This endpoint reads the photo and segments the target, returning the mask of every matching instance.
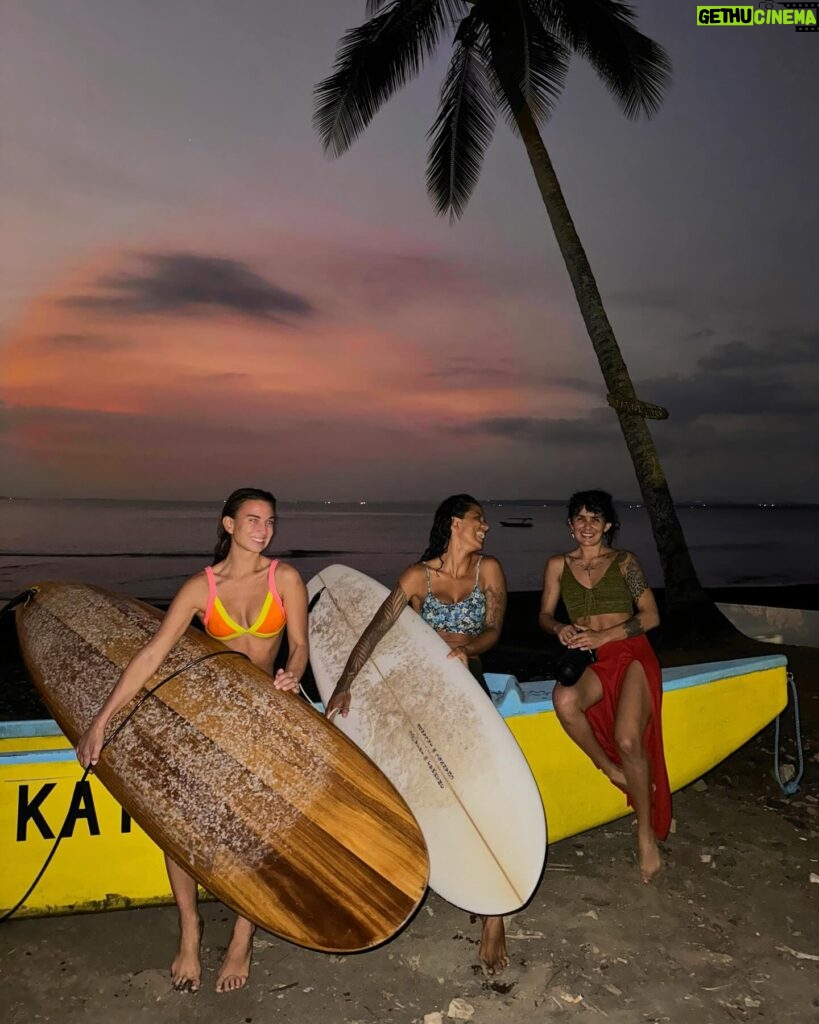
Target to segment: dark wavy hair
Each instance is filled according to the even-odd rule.
[[[249,500],[259,500],[267,502],[271,507],[275,516],[276,508],[276,500],[272,493],[266,490],[255,488],[239,488],[230,494],[223,506],[217,528],[217,542],[215,546],[212,565],[215,565],[223,560],[227,556],[231,541],[231,536],[226,530],[223,524],[223,517],[235,518],[242,505]]]
[[[457,494],[447,497],[437,508],[431,528],[427,547],[419,561],[423,562],[435,558],[440,558],[447,550],[451,536],[452,518],[456,517],[462,519],[469,509],[476,507],[480,508],[480,502],[469,494]]]
[[[611,546],[620,526],[612,497],[609,493],[602,490],[588,490],[574,493],[569,499],[567,515],[570,522],[583,508],[594,514],[602,516],[605,522],[611,524],[610,529],[604,533],[603,538],[606,544]]]

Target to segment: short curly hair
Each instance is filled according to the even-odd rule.
[[[611,546],[620,526],[612,496],[608,492],[601,490],[587,490],[574,493],[569,500],[567,514],[568,520],[571,522],[583,508],[594,514],[603,516],[604,522],[611,524],[610,529],[604,533],[603,538],[606,544]]]

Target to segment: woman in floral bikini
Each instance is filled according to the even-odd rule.
[[[380,640],[384,637],[408,604],[444,639],[451,648],[449,657],[462,660],[488,694],[480,666],[480,655],[494,646],[499,639],[506,606],[507,587],[500,563],[494,558],[480,554],[489,528],[479,502],[468,494],[458,494],[446,498],[436,510],[427,548],[420,560],[406,569],[354,647],[327,707],[327,716],[339,712],[346,717],[350,707],[350,693],[354,680]],[[485,917],[479,955],[491,971],[502,970],[508,963],[502,917]]]

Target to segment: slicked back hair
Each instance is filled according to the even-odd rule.
[[[276,499],[269,491],[257,488],[239,488],[230,494],[224,503],[217,528],[217,542],[215,546],[212,565],[215,565],[225,559],[230,548],[231,536],[225,528],[222,521],[224,517],[235,518],[243,504],[248,501],[255,500],[263,501],[269,504],[274,515],[276,511]]]

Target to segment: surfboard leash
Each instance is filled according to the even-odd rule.
[[[229,655],[238,656],[249,660],[243,652],[227,649],[205,653],[188,662],[161,680],[151,689],[146,691],[113,732],[103,743],[100,754],[109,746],[125,726],[150,697],[154,697],[159,689],[167,683],[200,663],[215,657]],[[0,923],[4,923],[12,917],[27,900],[38,884],[52,860],[65,834],[63,828],[53,841],[52,846],[40,870],[26,892],[14,906],[0,917]],[[14,599],[15,604],[26,603],[37,592],[35,587]],[[84,771],[80,783],[81,786],[93,771],[93,766],[89,765]]]
[[[38,587],[31,587],[21,592],[13,598],[8,601],[0,611],[0,617],[4,616],[15,608],[20,605],[27,605],[32,598],[38,593]]]
[[[785,796],[793,796],[799,791],[799,787],[804,771],[804,758],[801,729],[798,695],[794,674],[788,670],[787,679],[793,699],[795,741],[798,765],[794,772],[794,776],[789,780],[783,779],[783,773],[780,766],[780,722],[784,711],[779,714],[775,721],[774,760],[774,777]]]

